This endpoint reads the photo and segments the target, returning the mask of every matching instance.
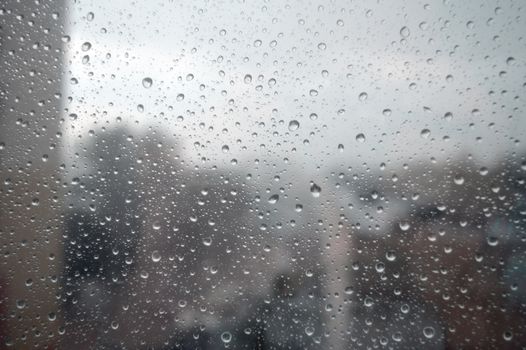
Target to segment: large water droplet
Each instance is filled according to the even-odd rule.
[[[298,129],[300,125],[298,121],[294,120],[293,120],[289,122],[289,124],[288,128],[290,131],[294,131]]]
[[[359,133],[360,134],[357,134],[355,139],[357,139],[355,140],[361,143],[365,142],[366,138],[364,134],[363,133]]]
[[[430,339],[434,337],[435,333],[435,331],[433,327],[428,326],[423,329],[423,333],[426,338]]]
[[[430,134],[430,130],[428,129],[425,129],[421,130],[420,136],[423,138],[428,138]]]
[[[311,191],[312,196],[316,198],[320,196],[321,192],[321,187],[320,187],[314,183],[313,183],[310,188],[310,193]]]
[[[405,220],[401,221],[400,220],[399,226],[402,231],[406,231],[409,230],[410,226],[409,222]]]
[[[278,202],[279,198],[279,195],[275,194],[271,196],[270,196],[268,200],[268,201],[270,204],[274,204]]]
[[[221,334],[221,340],[225,343],[230,343],[232,339],[232,334],[230,332],[226,331]]]
[[[86,51],[90,50],[91,46],[92,46],[90,42],[86,42],[82,44],[82,48],[81,46],[82,51]]]
[[[456,185],[460,185],[464,184],[464,177],[460,175],[456,175],[454,178],[454,182]]]

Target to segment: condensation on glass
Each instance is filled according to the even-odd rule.
[[[0,349],[517,349],[526,346],[526,120],[526,4],[522,1],[216,1],[94,1],[13,0],[0,3]]]

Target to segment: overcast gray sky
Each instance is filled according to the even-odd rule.
[[[91,129],[97,134],[102,126],[111,127],[118,116],[139,135],[151,127],[175,136],[185,158],[198,162],[202,156],[210,159],[209,165],[228,167],[232,158],[239,160],[238,166],[250,168],[254,159],[289,159],[300,168],[312,171],[318,166],[390,163],[394,166],[417,160],[453,158],[472,153],[484,165],[508,152],[524,149],[524,100],[518,96],[524,94],[526,17],[520,1],[433,1],[428,3],[417,1],[323,1],[317,2],[257,1],[101,1],[89,0],[71,5],[68,12],[70,41],[67,45],[68,61],[66,70],[67,94],[73,100],[65,108],[79,117],[65,125],[70,143],[81,147]],[[151,88],[144,88],[142,82],[147,77],[153,80]],[[290,130],[289,123],[299,121],[299,129]],[[365,143],[355,141],[358,134],[365,134]],[[88,51],[82,51],[84,42],[92,44]],[[78,84],[71,84],[70,78],[78,79]],[[223,145],[229,146],[229,152],[223,152]],[[453,117],[443,118],[448,111]],[[145,106],[139,113],[138,104]]]

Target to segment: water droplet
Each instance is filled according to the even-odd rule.
[[[230,332],[226,331],[221,334],[221,340],[225,343],[230,343],[232,339],[232,336]]]
[[[321,187],[320,187],[314,183],[313,183],[310,188],[310,191],[313,197],[316,197],[314,198],[320,197],[321,191]]]
[[[16,305],[18,309],[24,309],[26,307],[26,303],[24,299],[19,299],[16,301]]]
[[[394,251],[387,251],[386,254],[386,259],[391,262],[396,260],[396,256]]]
[[[326,44],[322,42],[318,44],[318,49],[323,50],[327,49],[326,48]]]
[[[293,120],[289,122],[289,124],[288,128],[290,131],[294,131],[298,129],[300,125],[298,121],[294,120]]]
[[[86,17],[87,20],[89,21],[93,21],[94,17],[94,13],[92,12],[88,12],[88,13]]]
[[[90,50],[91,46],[92,46],[90,42],[86,42],[84,43],[83,43],[81,47],[82,51],[86,51]]]
[[[396,332],[392,335],[392,339],[397,342],[398,342],[402,341],[403,338],[401,332],[398,331]]]
[[[490,237],[487,237],[487,241],[488,245],[493,247],[498,245],[499,241],[497,237],[492,236],[488,236]]]
[[[503,334],[503,339],[507,341],[511,341],[513,337],[513,333],[510,331],[505,331]]]
[[[160,222],[156,221],[152,224],[152,228],[155,230],[159,230],[161,227],[161,226]]]
[[[159,262],[161,259],[161,253],[160,255],[159,251],[156,250],[152,252],[151,257],[152,261],[155,262]]]
[[[312,336],[314,334],[315,330],[313,327],[309,326],[305,328],[305,332],[307,336]]]
[[[364,134],[363,133],[359,133],[360,134],[357,134],[355,139],[357,139],[355,140],[361,143],[365,142],[366,138]]]
[[[147,77],[142,80],[142,84],[144,88],[150,88],[152,86],[153,82],[151,78]]]
[[[364,301],[364,305],[367,307],[371,307],[374,303],[374,300],[370,297],[365,297]]]
[[[421,130],[420,136],[423,138],[427,138],[426,139],[428,138],[430,134],[430,130],[428,129],[425,129]]]
[[[454,183],[457,185],[460,185],[464,184],[464,180],[465,181],[463,176],[459,175],[455,175],[454,179]]]
[[[428,326],[423,329],[423,333],[426,338],[430,339],[434,337],[435,333],[435,331],[433,327]]]
[[[400,34],[403,38],[407,38],[410,34],[410,31],[408,27],[405,26],[400,29]]]
[[[247,84],[250,84],[252,81],[252,76],[250,74],[246,74],[244,78],[244,82]]]
[[[385,271],[385,264],[380,262],[375,265],[376,272],[381,273]]]
[[[406,231],[409,230],[410,226],[409,222],[405,220],[399,222],[399,226],[402,231]]]
[[[367,100],[368,96],[369,95],[365,92],[363,92],[359,94],[359,100],[363,102]]]
[[[279,198],[279,195],[275,194],[271,196],[270,196],[268,200],[268,201],[270,204],[274,204],[278,202]]]
[[[345,151],[344,150],[344,145],[343,144],[339,144],[338,146],[338,150],[341,152]]]

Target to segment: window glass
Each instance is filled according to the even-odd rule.
[[[524,118],[526,82],[526,5],[521,1],[225,1],[31,0],[0,3],[0,349],[428,349],[517,349],[526,344],[526,122]]]

